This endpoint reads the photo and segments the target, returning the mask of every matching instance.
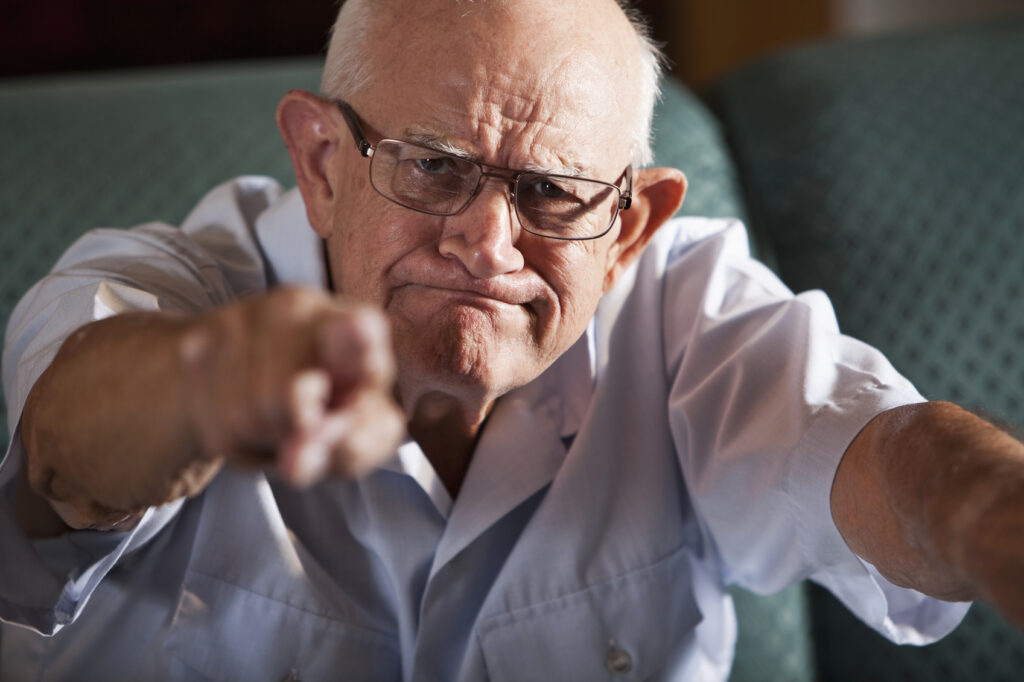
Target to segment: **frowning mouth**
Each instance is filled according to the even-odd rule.
[[[519,287],[496,287],[486,283],[454,286],[440,283],[409,283],[400,286],[394,290],[395,294],[404,291],[412,297],[422,296],[425,304],[429,299],[440,298],[451,305],[463,305],[494,313],[506,312],[510,309],[525,309],[531,316],[536,314],[533,306],[540,299]]]
[[[401,289],[405,288],[429,290],[455,297],[464,297],[468,299],[485,299],[500,304],[516,306],[525,306],[540,297],[530,287],[523,285],[498,284],[491,281],[483,280],[481,281],[459,282],[410,282],[397,288]]]

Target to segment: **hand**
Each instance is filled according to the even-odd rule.
[[[330,474],[349,476],[362,474],[392,454],[404,434],[404,415],[393,399],[394,364],[387,324],[382,314],[370,308],[346,303],[311,290],[282,289],[228,306],[196,320],[181,341],[185,394],[198,442],[207,457],[222,457],[234,464],[264,466],[273,464],[285,479],[297,485],[308,485]]]

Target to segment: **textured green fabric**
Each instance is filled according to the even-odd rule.
[[[809,605],[805,583],[799,583],[775,595],[759,596],[739,588],[730,589],[736,608],[738,623],[738,634],[735,657],[730,682],[809,682],[815,679],[816,661],[817,657],[811,633]]]
[[[897,647],[866,627],[821,588],[814,586],[810,590],[818,660],[821,664],[818,678],[824,682],[1019,682],[1024,676],[1024,647],[1019,633],[1008,625],[986,604],[973,605],[961,626],[939,643],[925,647]]]
[[[842,329],[879,347],[931,399],[952,399],[1018,425],[1024,421],[1024,307],[1020,298],[1024,290],[1024,20],[953,31],[815,46],[777,56],[736,73],[718,85],[709,97],[728,128],[754,226],[772,241],[781,275],[794,289],[823,288],[832,297]],[[1024,674],[1024,637],[1005,626],[991,610],[977,605],[952,638],[923,649],[890,646],[854,620],[829,596],[816,592],[812,604],[822,680],[1017,680]]]
[[[690,187],[678,215],[746,218],[746,210],[740,191],[736,170],[728,154],[720,124],[694,95],[674,81],[667,79],[663,91],[663,96],[656,109],[653,130],[654,136],[653,145],[656,165],[682,169],[687,176]]]

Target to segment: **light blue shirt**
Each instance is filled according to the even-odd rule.
[[[0,616],[4,621],[0,678],[60,680],[440,680],[725,680],[737,631],[727,584],[770,593],[807,577],[822,583],[869,625],[898,642],[924,643],[952,630],[967,609],[893,586],[847,548],[830,518],[829,491],[838,460],[859,430],[880,411],[922,399],[877,351],[839,334],[829,302],[819,291],[794,296],[764,267],[749,258],[743,226],[725,221],[678,219],[663,228],[638,262],[605,298],[585,335],[542,376],[500,399],[483,433],[458,498],[453,502],[415,442],[403,445],[388,465],[359,480],[328,481],[300,493],[263,474],[224,470],[200,497],[149,510],[133,532],[79,532],[54,540],[28,542],[12,523],[8,500],[24,456],[17,432],[0,471],[6,504],[0,506]],[[3,364],[11,423],[17,425],[27,392],[66,336],[85,322],[129,309],[203,310],[279,283],[325,286],[322,246],[306,221],[300,196],[262,178],[243,178],[213,190],[179,229],[157,224],[91,233],[72,246],[49,276],[22,299],[8,328]]]

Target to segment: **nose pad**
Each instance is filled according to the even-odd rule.
[[[494,174],[485,174],[486,177],[481,181],[481,186],[473,201],[466,209],[471,209],[473,203],[485,203],[484,196],[488,191],[500,193],[505,201],[509,223],[514,233],[518,222],[515,206],[515,188],[514,181],[502,176]],[[494,179],[498,182],[486,182],[490,179]],[[491,190],[487,189],[490,185]]]

